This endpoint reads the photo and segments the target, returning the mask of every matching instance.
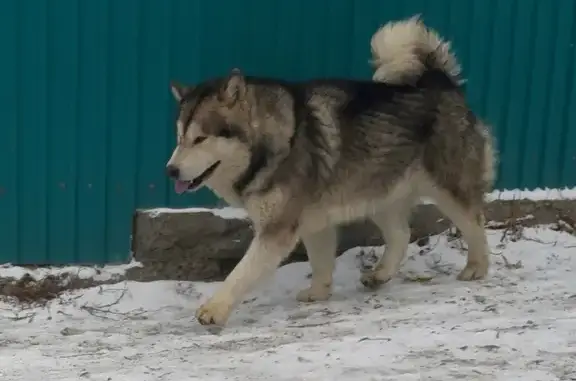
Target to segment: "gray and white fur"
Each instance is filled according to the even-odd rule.
[[[244,257],[211,298],[198,309],[197,318],[201,324],[223,327],[236,306],[290,254],[301,239],[306,248],[312,270],[311,284],[297,294],[298,300],[308,302],[327,300],[331,293],[337,241],[336,225],[354,220],[369,218],[380,228],[386,243],[385,254],[372,271],[361,274],[361,283],[370,288],[390,280],[397,272],[409,245],[411,211],[421,198],[432,199],[440,210],[460,229],[468,247],[468,261],[458,278],[465,281],[480,279],[488,274],[489,260],[483,215],[484,193],[492,188],[495,155],[489,128],[469,109],[460,86],[460,68],[447,43],[417,17],[386,24],[375,33],[371,41],[375,69],[373,81],[345,79],[319,79],[301,82],[246,76],[236,69],[224,78],[215,78],[190,87],[172,83],[172,91],[180,106],[177,127],[178,143],[166,167],[179,192],[207,186],[230,204],[243,207],[252,220],[255,236]]]

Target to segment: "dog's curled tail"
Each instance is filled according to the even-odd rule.
[[[461,68],[450,48],[450,43],[441,39],[437,32],[425,26],[419,15],[404,20],[390,22],[378,29],[371,39],[372,60],[375,70],[372,80],[394,84],[414,83],[427,70],[442,70],[457,83],[463,82],[460,78]]]

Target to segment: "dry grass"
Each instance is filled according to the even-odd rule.
[[[0,298],[6,300],[26,304],[42,305],[51,300],[58,298],[63,292],[88,288],[104,284],[112,284],[117,283],[123,280],[123,276],[118,276],[105,280],[96,280],[92,278],[81,278],[77,274],[69,273],[63,273],[58,275],[48,275],[40,279],[35,279],[29,274],[25,274],[21,279],[9,278],[0,278]]]

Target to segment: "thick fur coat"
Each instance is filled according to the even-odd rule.
[[[311,284],[297,295],[298,300],[309,302],[328,299],[331,293],[337,239],[336,225],[356,219],[371,218],[381,230],[386,242],[385,255],[372,270],[361,275],[361,283],[370,288],[388,281],[396,274],[408,247],[410,235],[409,219],[412,207],[423,197],[434,200],[439,209],[461,230],[468,247],[468,263],[459,276],[462,281],[484,278],[488,272],[489,260],[482,214],[484,194],[493,185],[495,156],[489,129],[469,108],[460,87],[460,68],[448,44],[416,17],[410,19],[386,24],[375,33],[371,41],[374,70],[373,80],[321,79],[299,82],[245,76],[239,71],[192,86],[172,85],[172,91],[180,106],[177,128],[178,144],[167,166],[168,174],[174,178],[177,192],[192,191],[206,185],[230,204],[245,208],[254,225],[255,237],[246,254],[213,297],[198,310],[197,317],[201,324],[223,327],[237,304],[266,276],[272,273],[301,239],[306,247],[312,269]]]

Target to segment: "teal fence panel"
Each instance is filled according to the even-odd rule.
[[[173,144],[175,107],[167,85],[171,79],[192,83],[239,67],[250,74],[299,79],[321,76],[370,77],[369,38],[380,24],[417,13],[453,43],[467,78],[467,95],[476,112],[493,125],[500,151],[498,188],[576,187],[576,58],[576,3],[572,0],[407,0],[402,2],[389,0],[244,0],[4,0],[0,2],[0,45],[4,52],[0,65],[0,261],[24,264],[99,263],[125,261],[128,257],[132,213],[136,207],[183,206],[214,206],[218,200],[206,189],[194,195],[175,196],[163,170]]]

